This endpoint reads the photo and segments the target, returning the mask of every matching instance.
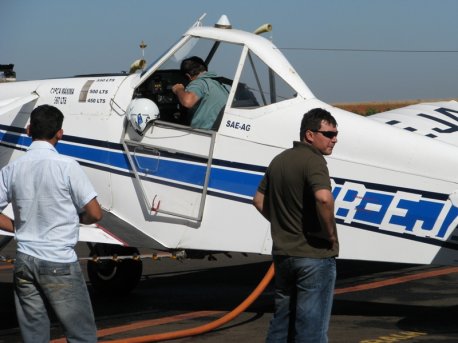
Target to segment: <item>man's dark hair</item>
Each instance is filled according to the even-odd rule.
[[[64,117],[61,111],[54,106],[46,105],[42,105],[37,107],[31,112],[30,119],[30,126],[29,131],[31,136],[33,140],[38,139],[44,139],[48,140],[53,138],[57,132],[61,129]]]
[[[308,130],[314,131],[319,130],[321,126],[321,122],[324,121],[335,127],[338,125],[334,117],[327,111],[321,108],[315,108],[305,113],[301,122],[300,135],[301,142],[304,138],[305,132]]]
[[[183,74],[188,74],[192,77],[193,77],[199,74],[204,71],[207,71],[207,67],[206,63],[199,57],[197,56],[193,56],[183,60],[181,63],[180,69]]]

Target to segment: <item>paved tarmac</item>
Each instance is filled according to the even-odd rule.
[[[458,267],[412,265],[338,260],[338,277],[329,334],[330,343],[429,342],[458,342]],[[230,257],[222,254],[216,255],[217,261],[199,260],[178,261],[167,259],[156,261],[143,259],[143,275],[139,285],[129,294],[120,294],[116,296],[104,296],[95,292],[88,283],[101,342],[115,340],[129,342],[129,338],[192,328],[207,324],[225,315],[239,305],[255,288],[270,266],[270,257],[235,253]],[[273,310],[273,286],[271,282],[263,293],[247,310],[230,322],[208,333],[190,337],[174,339],[169,342],[238,343],[247,342],[254,343],[263,342]],[[15,314],[11,281],[13,268],[10,264],[0,263],[0,342],[21,342]],[[51,328],[53,342],[62,342],[62,332],[57,322]],[[0,254],[14,257],[14,243],[10,243]],[[80,257],[86,256],[87,250],[80,242],[78,252]]]

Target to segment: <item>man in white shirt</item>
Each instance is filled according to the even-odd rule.
[[[14,222],[4,214],[0,214],[0,228],[16,233],[17,249],[14,274],[14,284],[16,311],[21,332],[24,342],[50,342],[50,321],[47,307],[51,307],[63,326],[68,342],[96,342],[96,328],[92,307],[84,278],[74,248],[79,236],[79,223],[90,224],[99,221],[102,217],[102,211],[96,199],[97,194],[81,167],[76,161],[57,152],[55,146],[63,136],[62,124],[64,115],[56,107],[42,104],[32,111],[27,133],[32,139],[32,143],[25,154],[4,167],[0,172],[0,212],[11,202],[14,213]]]

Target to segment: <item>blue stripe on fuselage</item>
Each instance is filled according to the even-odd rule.
[[[138,156],[134,159],[138,171],[148,177],[166,179],[173,182],[185,183],[201,189],[204,184],[207,165],[201,162],[201,158],[197,159],[198,163],[189,163],[189,156],[184,159],[161,158],[160,161],[155,157]],[[58,152],[82,161],[95,163],[94,168],[100,165],[110,168],[120,169],[130,173],[132,170],[121,144],[117,145],[111,144],[111,148],[102,148],[107,145],[102,143],[94,145],[95,140],[91,140],[91,146],[83,145],[86,139],[66,136],[55,146]],[[249,197],[253,196],[262,177],[262,174],[247,173],[241,170],[221,168],[214,163],[211,168],[209,188],[242,196]],[[0,141],[25,149],[31,144],[31,140],[28,136],[0,132]],[[253,170],[259,170],[259,167],[253,166]],[[70,142],[77,142],[82,145],[75,144]]]

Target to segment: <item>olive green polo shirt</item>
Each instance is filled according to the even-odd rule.
[[[320,189],[331,189],[330,179],[326,161],[322,154],[316,148],[309,144],[295,141],[292,148],[285,150],[274,158],[270,164],[257,190],[265,195],[264,203],[270,215],[271,231],[273,242],[272,254],[302,257],[319,258],[338,256],[338,247],[330,251],[328,241],[316,237],[318,233],[322,231],[316,211],[314,192]]]

